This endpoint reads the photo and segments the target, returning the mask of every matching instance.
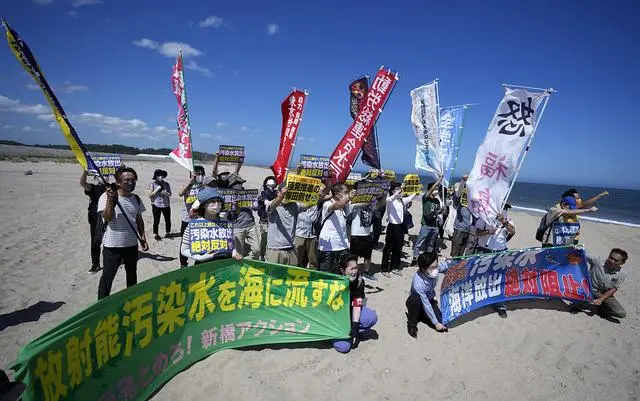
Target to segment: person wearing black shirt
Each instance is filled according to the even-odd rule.
[[[365,306],[365,286],[363,277],[358,271],[357,260],[355,256],[350,256],[341,261],[340,268],[341,273],[349,278],[351,323],[350,337],[347,339],[334,340],[332,343],[335,349],[341,353],[348,353],[352,348],[354,344],[354,340],[373,327],[377,322],[377,316],[375,311]]]
[[[92,275],[101,269],[100,264],[100,257],[103,229],[102,220],[97,212],[98,200],[105,191],[107,189],[101,181],[97,181],[97,183],[88,183],[87,180],[88,172],[84,171],[81,176],[80,181],[80,185],[83,187],[85,195],[89,196],[88,217],[88,221],[90,226],[91,248],[91,256],[92,262],[91,267],[88,272]]]

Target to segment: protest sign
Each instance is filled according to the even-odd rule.
[[[99,170],[101,175],[105,177],[109,176],[114,175],[117,170],[121,167],[122,163],[122,159],[121,155],[114,154],[94,153],[89,153],[95,165]],[[89,170],[94,173],[98,173],[94,170]]]
[[[67,320],[24,347],[11,367],[16,372],[15,379],[27,385],[22,400],[146,400],[175,375],[207,356],[220,350],[267,344],[287,343],[349,338],[349,286],[347,277],[295,267],[245,260],[224,259],[169,272],[144,281],[101,300]]]
[[[196,183],[197,184],[192,185],[185,197],[184,196],[186,209],[188,212],[191,208],[191,207],[196,200],[198,200],[198,195],[200,191],[204,188],[204,186]]]
[[[300,169],[298,174],[304,176],[316,178],[325,178],[328,176],[329,162],[329,157],[321,156],[317,156],[305,154],[301,154],[299,163]]]
[[[553,232],[552,233],[553,237],[552,241],[554,246],[572,245],[576,237],[579,233],[580,227],[580,223],[563,223],[555,222],[552,227]]]
[[[225,203],[224,206],[223,211],[227,212],[236,211],[240,208],[257,208],[258,189],[243,189],[239,190],[229,189],[219,189],[218,191],[223,198]]]
[[[233,203],[235,194],[235,190],[231,189],[218,189],[218,192],[222,197],[224,201],[224,205],[222,211],[225,212],[231,212],[233,207]]]
[[[227,145],[220,145],[218,155],[218,163],[243,163],[245,156],[245,146]]]
[[[287,176],[286,185],[287,191],[285,195],[285,201],[303,203],[309,205],[315,205],[318,201],[318,194],[322,185],[321,181],[319,179],[298,175],[290,174]]]
[[[377,197],[381,195],[386,194],[390,186],[390,182],[385,180],[378,180],[374,181],[359,182],[357,190],[355,190],[355,194],[351,199],[351,204],[362,203],[372,203]]]
[[[234,245],[233,225],[228,221],[219,220],[213,221],[202,219],[194,219],[189,222],[190,246],[190,250],[192,254],[199,254],[214,253],[212,254],[225,253],[231,255]]]
[[[353,186],[355,182],[362,180],[362,174],[360,173],[351,172],[347,177],[346,181],[345,179],[345,184],[350,185],[348,186]]]
[[[443,323],[446,324],[466,313],[489,305],[517,299],[538,298],[557,298],[576,301],[592,301],[590,278],[584,250],[580,248],[562,247],[558,248],[529,249],[509,251],[493,254],[477,255],[462,259],[450,259],[446,261],[449,268],[445,273],[441,288],[440,304],[442,309]]]
[[[403,184],[403,193],[407,195],[415,194],[419,194],[423,192],[423,185],[420,178],[417,174],[408,174],[404,177]]]
[[[381,170],[371,169],[369,172],[369,178],[373,179],[377,179],[380,178],[385,179],[389,181],[395,181],[396,179],[396,175],[395,171],[386,169],[385,170]]]

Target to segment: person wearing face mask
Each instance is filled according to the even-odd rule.
[[[189,212],[192,206],[197,200],[197,195],[204,187],[205,171],[203,166],[194,166],[194,172],[190,173],[190,180],[180,191],[178,195],[184,199],[183,209],[181,209],[181,227],[180,232],[181,238],[184,234],[184,232],[190,220]],[[181,267],[186,267],[188,264],[188,258],[180,253],[179,259]]]
[[[358,272],[357,259],[356,257],[348,255],[340,262],[340,273],[349,278],[350,300],[350,315],[351,327],[349,339],[332,340],[332,344],[336,350],[341,353],[348,353],[354,346],[354,342],[363,337],[377,322],[377,315],[375,311],[365,306],[365,284],[363,278]]]
[[[389,271],[401,276],[400,268],[402,249],[404,242],[404,230],[403,225],[405,212],[407,205],[415,199],[419,194],[414,194],[404,197],[402,195],[402,185],[394,181],[390,186],[386,202],[386,210],[388,222],[382,259],[381,268],[381,274],[386,277],[390,277]]]
[[[104,194],[99,198],[97,210],[101,215],[107,226],[103,238],[103,269],[99,284],[98,299],[102,299],[110,294],[113,281],[120,265],[124,262],[127,288],[137,284],[138,239],[138,234],[141,239],[140,250],[146,252],[149,248],[146,240],[144,222],[141,215],[146,209],[140,198],[133,193],[136,186],[137,174],[134,169],[126,167],[118,170],[115,175],[115,188],[107,188]],[[136,226],[136,230],[129,224],[130,223]],[[121,208],[116,206],[116,202],[120,204]]]
[[[223,220],[220,215],[224,205],[224,199],[215,188],[205,188],[199,192],[198,197],[199,205],[196,218],[203,218],[210,221],[216,221]],[[234,249],[230,254],[228,251],[211,251],[205,254],[192,254],[190,246],[190,229],[187,225],[182,237],[181,248],[181,254],[186,257],[194,260],[196,264],[204,263],[212,260],[225,259],[231,257],[238,260],[242,260],[242,255]]]
[[[260,239],[253,214],[253,209],[249,207],[238,208],[235,202],[228,219],[234,224],[234,247],[238,252],[244,256],[250,255],[251,259],[259,259]],[[234,173],[229,176],[229,187],[234,190],[244,190],[243,184],[246,182],[239,174]]]
[[[87,180],[88,172],[84,171],[81,176],[80,181],[80,185],[83,187],[85,195],[89,196],[88,219],[90,227],[91,249],[91,257],[92,263],[88,273],[93,274],[97,273],[101,269],[100,264],[100,255],[102,240],[103,228],[101,219],[97,211],[98,202],[103,193],[106,191],[106,187],[101,180],[98,180],[93,183],[88,183]]]
[[[275,176],[268,176],[263,181],[262,190],[258,198],[258,207],[257,211],[259,219],[259,226],[258,224],[260,240],[259,255],[260,260],[265,260],[266,249],[267,247],[268,223],[268,215],[265,202],[269,202],[276,198],[277,194],[276,189],[277,185]]]
[[[171,224],[171,213],[170,204],[171,188],[169,183],[165,180],[168,174],[166,171],[160,169],[156,169],[153,176],[153,180],[150,184],[149,189],[149,196],[152,202],[153,230],[154,238],[158,241],[162,239],[158,234],[160,218],[161,213],[164,217],[166,234],[165,238],[170,238]]]
[[[431,252],[429,253],[423,253],[418,256],[418,269],[413,278],[410,290],[410,294],[406,301],[407,313],[407,330],[409,335],[414,338],[417,338],[418,328],[418,322],[423,322],[439,332],[446,332],[447,328],[442,323],[442,315],[437,303],[435,289],[438,282],[438,273],[447,271],[447,264],[443,261],[438,264],[438,257],[436,253]]]
[[[322,206],[321,219],[321,226],[318,238],[318,264],[319,270],[325,271],[333,273],[337,273],[340,265],[340,260],[349,255],[350,241],[348,236],[346,219],[353,209],[349,202],[355,191],[350,191],[347,185],[342,183],[337,183],[331,189],[331,199],[327,200]]]

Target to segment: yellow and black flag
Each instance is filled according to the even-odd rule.
[[[80,140],[75,130],[69,121],[62,107],[45,78],[32,53],[27,44],[20,37],[17,32],[10,27],[6,20],[1,19],[6,31],[7,42],[13,53],[25,69],[33,78],[42,90],[50,105],[57,122],[70,147],[80,164],[85,170],[94,171],[98,170],[83,144]]]

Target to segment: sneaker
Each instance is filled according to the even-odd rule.
[[[400,270],[401,269],[395,269],[390,272],[398,276],[402,276],[402,274]]]
[[[162,240],[162,236],[161,238],[158,234],[155,234],[154,238],[156,241],[160,241]]]
[[[418,328],[414,326],[407,326],[407,331],[409,335],[413,338],[417,338]]]
[[[92,265],[90,269],[88,271],[89,274],[94,274],[98,272],[102,269],[102,267],[98,265]]]
[[[505,309],[499,309],[497,312],[499,317],[502,318],[506,318],[508,317],[507,312]]]
[[[391,276],[389,272],[381,272],[382,275],[387,278],[390,278]]]
[[[363,272],[363,277],[366,279],[373,281],[378,281],[378,280],[374,275],[369,272],[365,272],[364,274]]]

